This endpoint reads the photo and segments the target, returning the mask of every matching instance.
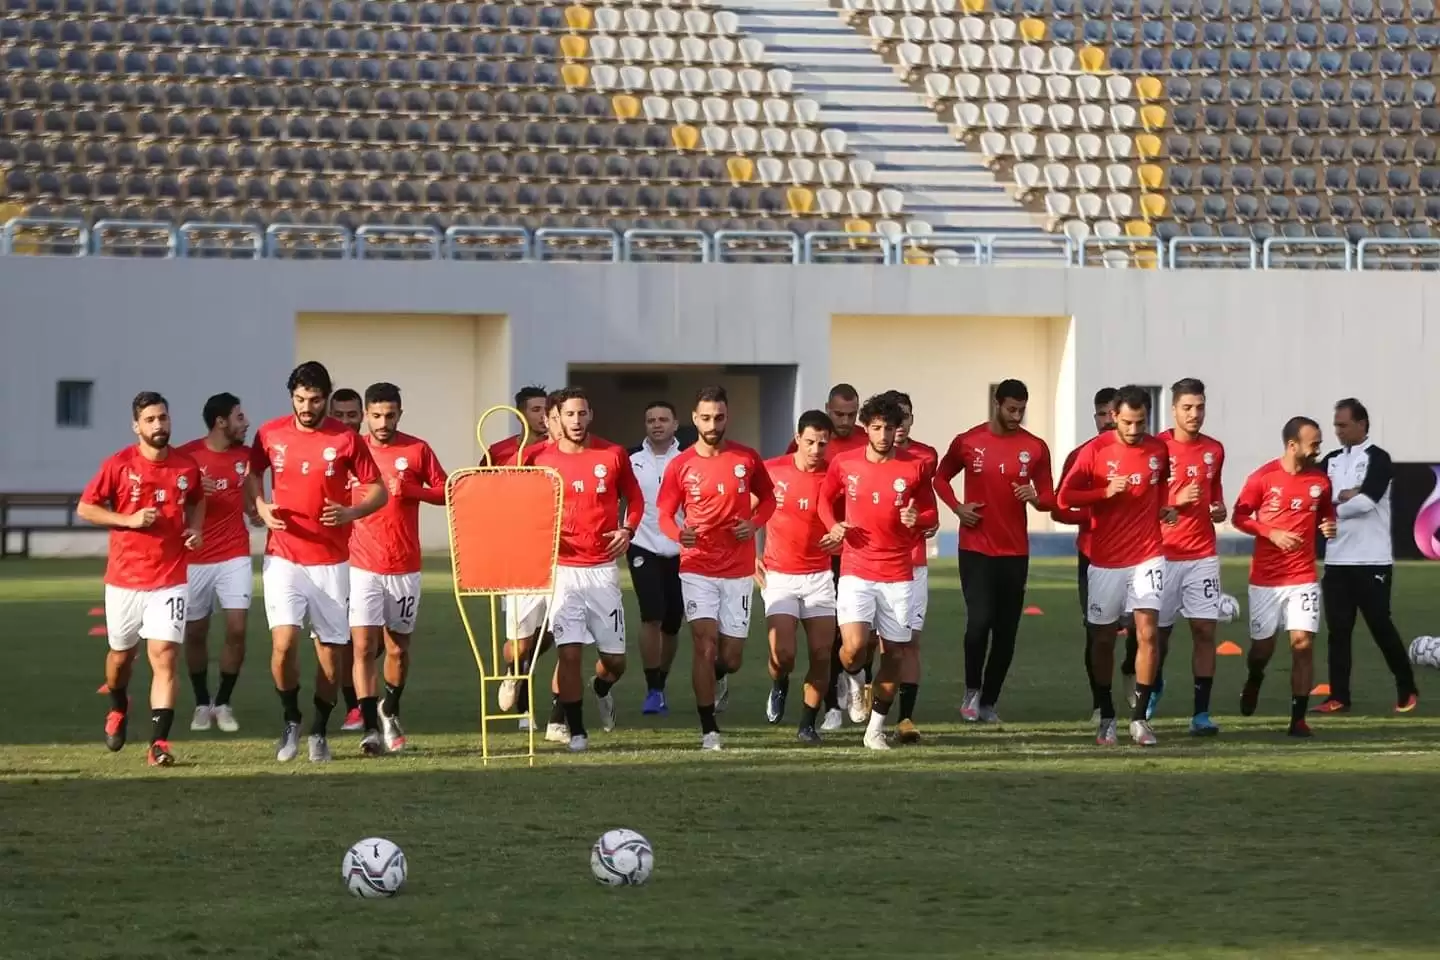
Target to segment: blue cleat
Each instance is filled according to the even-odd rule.
[[[1193,716],[1189,728],[1190,735],[1198,737],[1214,737],[1220,733],[1220,728],[1211,719],[1207,712]]]
[[[668,708],[663,690],[648,690],[642,708],[642,715],[668,715]]]
[[[1152,691],[1149,703],[1146,712],[1146,717],[1147,721],[1153,719],[1159,703],[1164,691],[1164,681],[1163,677],[1156,685]]]

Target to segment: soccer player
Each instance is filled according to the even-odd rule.
[[[549,421],[549,405],[546,388],[538,385],[527,385],[519,390],[514,397],[515,406],[523,415],[529,425],[529,435],[527,447],[542,443],[550,436]],[[488,466],[515,466],[523,452],[521,445],[526,436],[521,432],[506,438],[490,446],[488,450]],[[482,457],[482,466],[487,464],[486,458]]]
[[[403,412],[400,391],[393,383],[381,382],[370,385],[365,392],[366,444],[389,495],[384,506],[354,524],[350,541],[351,558],[349,620],[353,649],[353,676],[363,720],[362,753],[371,756],[403,750],[406,742],[399,718],[400,703],[409,670],[411,638],[416,624],[421,588],[421,555],[419,531],[419,504],[444,505],[447,476],[428,442],[397,430]],[[384,650],[384,700],[379,702],[373,658]]]
[[[931,472],[924,461],[895,447],[895,434],[904,419],[904,410],[894,397],[882,394],[865,400],[857,419],[867,438],[866,450],[832,458],[821,491],[820,515],[829,532],[823,542],[828,548],[843,544],[841,576],[837,592],[837,617],[841,638],[841,661],[852,688],[862,682],[860,674],[873,652],[875,634],[882,641],[881,662],[872,687],[871,710],[863,743],[868,749],[890,750],[883,728],[895,697],[897,681],[908,669],[906,662],[912,655],[913,552],[916,539],[923,539],[923,531],[939,524]],[[839,520],[835,505],[843,500],[846,519]]]
[[[132,401],[132,421],[138,443],[109,456],[84,490],[76,514],[84,521],[110,529],[105,594],[106,623],[109,645],[105,670],[110,706],[104,726],[106,748],[118,752],[126,743],[129,703],[127,690],[140,641],[144,640],[151,669],[151,740],[146,757],[150,766],[169,766],[175,763],[169,740],[177,694],[179,649],[183,642],[187,599],[187,570],[190,552],[202,547],[205,506],[200,468],[191,457],[170,448],[171,423],[166,399],[156,392],[141,392]]]
[[[920,644],[926,615],[928,611],[928,553],[926,541],[938,532],[938,526],[924,530],[912,549],[913,582],[912,603],[912,637],[909,652],[903,663],[904,672],[899,678],[899,717],[895,732],[900,743],[919,743],[920,735],[913,719],[921,676]],[[910,435],[914,421],[913,404],[909,394],[899,391],[888,391],[889,395],[900,404],[904,417],[895,435],[895,449],[919,457],[932,475],[940,458],[939,450],[915,439]]]
[[[346,711],[341,727],[344,732],[362,731],[364,727],[358,696],[353,681],[353,643],[348,641],[340,653],[341,691],[344,699]],[[342,387],[335,390],[331,396],[328,415],[359,435],[364,424],[363,401],[357,390]],[[316,676],[316,689],[324,686],[324,669],[317,665]],[[318,637],[311,631],[312,642],[319,643]],[[348,481],[354,487],[354,477]]]
[[[999,723],[996,706],[1014,654],[1028,578],[1029,551],[1027,505],[1046,512],[1056,509],[1049,449],[1045,443],[1022,426],[1028,403],[1028,389],[1022,381],[1006,378],[994,388],[990,419],[955,437],[935,472],[936,495],[959,517],[959,566],[967,613],[964,639],[965,689],[960,715],[967,722]],[[952,487],[955,476],[963,474],[965,503],[960,501]]]
[[[1313,735],[1305,717],[1313,676],[1313,641],[1320,623],[1321,597],[1316,568],[1316,532],[1333,539],[1336,532],[1336,516],[1329,477],[1316,466],[1322,436],[1316,421],[1298,415],[1286,422],[1282,434],[1285,449],[1280,458],[1264,465],[1249,476],[1233,508],[1233,526],[1255,538],[1249,581],[1249,602],[1251,647],[1248,658],[1249,675],[1242,692],[1241,713],[1246,716],[1255,714],[1265,669],[1274,652],[1276,638],[1282,626],[1288,632],[1292,656],[1289,736],[1303,738]]]
[[[679,545],[661,533],[658,518],[657,498],[664,472],[681,451],[676,435],[678,419],[674,406],[667,400],[654,400],[644,410],[646,436],[640,445],[630,450],[629,461],[644,497],[644,514],[630,547],[627,558],[641,620],[639,639],[647,690],[641,713],[648,715],[669,713],[664,690],[676,652],[684,608],[679,575]]]
[[[253,571],[243,487],[252,453],[245,443],[249,425],[238,396],[221,392],[207,399],[202,412],[209,433],[177,448],[199,465],[206,504],[202,546],[192,555],[188,570],[188,596],[185,631],[185,655],[196,703],[190,730],[207,731],[213,725],[230,734],[239,730],[230,702],[244,658],[248,615],[253,589]],[[223,611],[225,635],[220,659],[219,686],[212,702],[208,684],[208,633],[213,606]]]
[[[1215,668],[1215,645],[1222,593],[1215,524],[1224,521],[1227,514],[1221,483],[1225,448],[1217,441],[1203,433],[1206,407],[1205,385],[1198,379],[1184,378],[1171,385],[1173,427],[1158,436],[1169,452],[1169,476],[1168,503],[1178,511],[1176,523],[1162,525],[1162,540],[1167,568],[1158,621],[1161,669],[1168,651],[1171,633],[1179,615],[1188,619],[1192,640],[1192,666],[1194,697],[1190,733],[1196,736],[1215,736],[1220,730],[1208,715]],[[1151,699],[1151,715],[1163,689],[1163,675],[1158,673]]]
[[[661,531],[681,544],[680,563],[682,591],[693,644],[692,681],[702,733],[701,750],[722,750],[722,736],[715,718],[728,698],[728,676],[741,666],[744,641],[749,632],[752,579],[756,569],[755,530],[765,524],[775,509],[773,484],[757,452],[724,439],[728,423],[728,396],[722,386],[706,386],[697,393],[692,419],[698,434],[697,442],[678,456],[665,471],[657,501]],[[676,519],[683,513],[683,527]]]
[[[1157,618],[1166,575],[1160,524],[1174,521],[1175,508],[1167,506],[1168,452],[1163,444],[1147,432],[1151,398],[1143,387],[1125,386],[1116,393],[1115,431],[1102,435],[1081,448],[1061,484],[1057,499],[1059,508],[1089,508],[1091,516],[1087,616],[1093,639],[1093,664],[1100,695],[1101,717],[1096,739],[1098,745],[1116,744],[1116,724],[1111,682],[1118,620],[1127,609],[1133,613],[1138,649],[1136,664],[1137,696],[1130,726],[1131,739],[1140,746],[1154,746],[1157,740],[1146,717],[1158,661]]]
[[[764,462],[774,486],[775,511],[766,524],[761,591],[770,643],[769,669],[773,685],[766,706],[766,721],[777,725],[784,716],[795,659],[799,625],[804,624],[808,653],[808,669],[804,680],[802,716],[797,733],[797,740],[811,746],[822,742],[815,726],[828,681],[829,664],[836,636],[836,594],[831,572],[831,554],[821,544],[828,531],[819,514],[820,489],[826,474],[825,454],[833,424],[823,411],[810,410],[799,417],[795,437],[796,451]]]
[[[594,645],[599,655],[592,684],[603,731],[615,728],[616,712],[612,689],[626,669],[624,612],[617,559],[625,555],[643,514],[644,499],[624,449],[589,433],[593,412],[584,389],[572,386],[561,391],[558,398],[560,438],[533,451],[527,457],[527,464],[555,469],[563,477],[565,492],[551,622],[557,653],[555,684],[572,753],[588,747],[588,736],[583,720],[583,647]],[[620,515],[620,500],[625,501],[625,516]]]
[[[299,706],[298,645],[307,616],[316,637],[316,652],[320,670],[313,702],[316,712],[308,743],[311,762],[326,762],[331,758],[326,729],[341,677],[342,651],[349,642],[349,525],[383,507],[389,498],[368,448],[354,431],[325,415],[332,387],[328,370],[314,360],[295,367],[287,381],[293,414],[268,421],[257,430],[245,495],[269,531],[262,570],[265,605],[272,638],[271,671],[283,709],[284,728],[275,753],[278,762],[289,762],[298,754],[302,714]],[[272,500],[264,499],[264,473],[272,472]]]
[[[351,388],[337,388],[332,395],[329,404],[329,416],[337,420],[358,435],[361,431],[364,421],[362,397],[357,391]]]
[[[1052,519],[1061,524],[1076,526],[1077,578],[1084,639],[1084,664],[1092,696],[1092,723],[1099,723],[1101,698],[1093,666],[1093,644],[1088,622],[1088,579],[1090,540],[1090,512],[1083,509],[1057,509],[1052,514]],[[1114,429],[1114,403],[1117,390],[1111,386],[1097,391],[1093,399],[1093,415],[1097,436]],[[1085,443],[1068,454],[1059,475],[1061,479],[1068,474]]]

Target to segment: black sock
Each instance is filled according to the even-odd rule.
[[[129,702],[127,688],[122,687],[118,688],[109,688],[108,692],[111,710],[122,713],[128,712]]]
[[[298,685],[290,690],[277,690],[282,703],[283,717],[286,723],[300,723],[302,716],[298,704],[298,700],[300,689]]]
[[[151,716],[152,729],[151,734],[151,743],[168,740],[174,716],[174,710],[170,708],[152,709]]]
[[[647,686],[647,691],[663,691],[664,685],[664,672],[658,668],[645,668],[644,672]]]
[[[816,725],[817,720],[820,707],[805,705],[802,711],[802,715],[800,725],[800,729],[813,729]]]
[[[725,665],[718,661],[714,664],[714,675],[717,682],[725,678],[729,672]]]
[[[614,686],[614,682],[597,675],[593,680],[592,687],[597,697],[604,698]]]
[[[517,687],[515,712],[522,714],[528,713],[529,703],[529,684],[526,682],[517,682]]]
[[[867,685],[873,682],[873,674],[874,654],[873,649],[868,655],[863,668],[864,678]]]
[[[1097,693],[1102,720],[1115,720],[1116,714],[1111,685],[1097,685]]]
[[[654,688],[664,692],[668,678],[669,670],[664,668],[657,669],[658,681],[658,686]]]
[[[317,695],[311,699],[317,713],[312,722],[311,735],[325,737],[327,733],[328,721],[336,703],[324,701]]]
[[[1212,687],[1213,683],[1213,677],[1205,677],[1195,676],[1194,681],[1194,706],[1193,713],[1197,715],[1209,712]]]
[[[583,719],[583,700],[563,703],[561,705],[567,726],[571,737],[587,735]]]
[[[903,721],[912,719],[918,693],[918,683],[900,683],[899,688],[900,712],[899,720]]]
[[[707,705],[697,706],[697,711],[699,715],[702,729],[702,733],[718,733],[719,729],[715,717],[715,709],[713,704]]]
[[[871,712],[883,717],[887,717],[892,705],[892,701],[872,700]]]
[[[566,717],[564,709],[557,696],[552,696],[552,706],[549,721],[550,724],[566,724]]]
[[[209,706],[211,702],[208,686],[208,671],[202,670],[195,672],[190,672],[190,678],[194,694],[196,706]]]
[[[772,680],[772,690],[780,693],[783,698],[788,698],[788,694],[790,687],[790,676],[787,675],[781,678]]]
[[[346,685],[342,687],[342,693],[347,712],[357,709],[359,705],[359,700],[354,685]]]
[[[1308,708],[1308,695],[1299,695],[1291,697],[1291,722],[1292,726],[1303,722],[1305,714]]]
[[[1153,695],[1154,686],[1137,682],[1135,689],[1136,701],[1132,714],[1132,721],[1144,721]]]
[[[223,671],[220,674],[220,682],[218,691],[213,702],[215,706],[221,706],[229,704],[235,685],[238,679],[238,673],[227,673]]]
[[[358,708],[361,713],[365,732],[379,731],[378,712],[378,697],[371,696],[360,699]]]
[[[1252,661],[1247,662],[1248,670],[1248,683],[1258,686],[1262,683],[1264,678],[1265,664]]]
[[[840,645],[838,641],[832,646],[830,675],[823,702],[826,710],[835,710],[839,708],[838,691],[838,679],[843,667],[839,657]]]
[[[398,717],[400,709],[400,702],[404,689],[404,684],[392,685],[387,682],[384,685],[385,693],[383,703],[383,710],[387,716]]]

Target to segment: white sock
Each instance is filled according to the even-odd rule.
[[[867,735],[883,735],[886,720],[886,716],[872,710],[869,719],[867,729]]]

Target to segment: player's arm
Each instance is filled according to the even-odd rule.
[[[622,524],[630,533],[632,537],[642,521],[644,512],[644,502],[643,491],[633,470],[628,456],[620,456],[620,472],[618,488],[625,507]]]
[[[1344,508],[1345,504],[1336,504],[1330,494],[1321,498],[1317,510],[1317,526],[1321,536],[1327,539],[1333,539],[1337,531],[1336,525],[1340,510]],[[1367,480],[1369,479],[1367,470]]]
[[[822,482],[816,507],[817,515],[827,530],[833,530],[839,522],[835,510],[835,504],[844,490],[838,463],[832,462],[829,466]]]
[[[388,501],[388,494],[374,459],[365,444],[353,441],[351,456],[351,471],[359,485],[353,503],[348,506],[327,502],[326,508],[321,513],[321,522],[332,526],[356,521],[370,515],[384,506]]]
[[[1339,519],[1355,518],[1374,511],[1378,502],[1384,495],[1392,481],[1394,473],[1392,460],[1386,451],[1371,447],[1365,478],[1358,489],[1341,491],[1331,502],[1336,504],[1335,513]]]
[[[928,469],[922,469],[922,482],[917,486],[914,504],[917,513],[915,529],[925,532],[928,538],[939,526],[939,513],[933,476]]]
[[[1048,445],[1041,441],[1039,457],[1033,466],[1032,483],[1037,495],[1032,505],[1040,512],[1054,513],[1057,509],[1056,494]]]
[[[244,482],[244,500],[249,512],[253,512],[267,529],[277,531],[286,529],[286,524],[275,505],[264,498],[264,475],[272,467],[262,432],[257,434],[255,441],[251,448],[250,467]]]
[[[82,520],[96,526],[124,529],[141,529],[153,523],[158,511],[153,507],[148,507],[131,514],[122,514],[110,508],[117,500],[116,494],[118,487],[114,467],[107,461],[87,485],[76,508],[76,514]]]
[[[1051,513],[1052,520],[1063,525],[1085,526],[1089,521],[1089,511],[1076,508],[1063,508],[1059,506],[1058,497],[1059,486],[1056,486],[1056,507]],[[1078,448],[1068,454],[1061,471],[1061,484],[1073,468],[1079,452]]]
[[[188,549],[194,550],[199,548],[203,541],[203,529],[207,503],[207,496],[201,482],[201,477],[197,468],[192,474],[186,493],[185,511],[186,521],[185,544]]]
[[[410,499],[434,505],[445,505],[445,489],[448,477],[433,451],[427,444],[423,449],[420,466],[422,474],[418,477],[408,477],[400,489],[400,496],[404,499]]]
[[[1262,485],[1255,477],[1248,479],[1232,509],[1232,524],[1236,530],[1258,538],[1263,537],[1268,538],[1275,528],[1259,520],[1258,513],[1263,501],[1263,492]]]
[[[758,528],[763,527],[774,514],[776,509],[776,502],[774,496],[774,484],[763,462],[757,456],[753,461],[750,468],[752,472],[751,492],[758,502],[754,507],[751,519],[753,527]]]
[[[952,512],[959,512],[961,503],[952,486],[954,477],[964,470],[961,436],[956,436],[936,466],[933,485],[935,494]]]
[[[1063,509],[1088,507],[1101,502],[1111,496],[1109,486],[1094,489],[1091,480],[1093,461],[1090,448],[1086,447],[1077,455],[1074,463],[1062,480],[1061,486],[1057,494],[1057,505]]]
[[[1211,502],[1210,517],[1213,523],[1223,523],[1227,517],[1223,487],[1224,451],[1222,447],[1217,450],[1215,469],[1215,477]]]
[[[676,520],[682,505],[681,493],[678,478],[678,471],[666,468],[657,495],[658,523],[662,533],[670,539],[683,544],[686,535]],[[689,537],[693,543],[693,530]]]

